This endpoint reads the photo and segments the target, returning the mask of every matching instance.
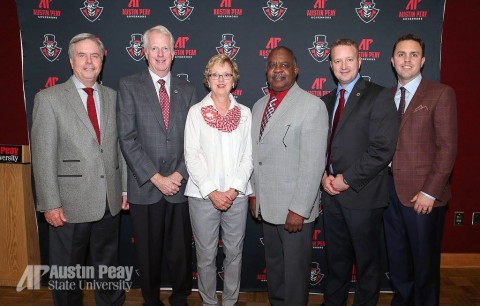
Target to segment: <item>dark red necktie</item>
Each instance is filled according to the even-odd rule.
[[[399,122],[401,122],[401,120],[404,114],[405,110],[406,102],[405,97],[406,93],[406,89],[404,87],[400,87],[401,94],[399,106],[398,110],[398,114]]]
[[[88,95],[87,100],[87,112],[95,131],[97,138],[98,143],[100,144],[100,132],[95,103],[93,93],[93,88],[83,88],[83,89],[87,94]]]
[[[169,119],[170,103],[168,94],[166,90],[165,84],[165,80],[161,79],[159,80],[160,88],[159,94],[160,100],[160,104],[164,121],[165,125],[165,126],[168,130]]]
[[[329,144],[328,149],[328,153],[327,162],[326,166],[327,174],[330,174],[331,154],[331,149],[332,141],[334,137],[339,120],[344,108],[345,100],[344,96],[345,92],[345,89],[341,89],[340,92],[340,96],[338,105],[335,114],[332,126]]]
[[[259,139],[262,137],[264,130],[270,118],[273,114],[275,110],[275,103],[277,100],[276,96],[272,96],[267,105],[267,109],[266,110],[263,118],[261,123],[260,130]]]

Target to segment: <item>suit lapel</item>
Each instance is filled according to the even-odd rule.
[[[265,128],[263,133],[262,138],[265,137],[272,128],[281,121],[282,117],[285,115],[295,102],[294,101],[294,97],[296,94],[297,89],[298,91],[298,86],[296,82],[291,88],[273,114],[270,118]],[[262,118],[263,116],[263,111],[262,113]]]
[[[254,142],[258,141],[259,137],[260,127],[266,105],[269,99],[269,95],[266,95],[259,100],[257,108],[257,111],[253,113],[252,124],[252,131],[256,132],[252,135]]]
[[[180,98],[180,88],[178,83],[178,79],[172,75],[171,74],[170,83],[170,103],[169,124],[169,131],[173,131],[176,126],[177,121],[175,117],[175,114],[180,110],[182,101]]]
[[[147,98],[147,102],[164,132],[166,132],[166,129],[161,110],[159,99],[157,95],[156,90],[149,72],[147,67],[142,76],[142,88]]]
[[[111,101],[107,97],[107,95],[103,87],[98,84],[97,84],[100,100],[101,115],[100,122],[100,126],[101,142],[103,142],[105,138],[107,126],[108,126],[109,114],[107,110],[111,109],[110,105]]]
[[[83,103],[72,79],[70,78],[67,82],[65,89],[65,99],[71,106],[73,110],[77,115],[82,122],[93,138],[97,139],[97,137],[94,129]]]
[[[362,97],[364,93],[365,87],[365,82],[366,81],[361,78],[360,78],[355,85],[352,90],[348,97],[348,99],[346,102],[345,107],[341,115],[338,125],[336,129],[336,134],[348,120],[348,118],[355,108],[358,103],[358,102]]]
[[[422,77],[422,79],[419,85],[406,110],[401,121],[400,128],[401,129],[407,120],[409,120],[413,113],[414,113],[415,109],[420,106],[422,101],[423,101],[423,96],[428,86],[427,82]]]

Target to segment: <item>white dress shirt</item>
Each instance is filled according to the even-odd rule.
[[[246,196],[253,193],[249,181],[253,168],[251,130],[251,112],[249,108],[238,103],[230,93],[230,110],[237,105],[241,111],[240,123],[237,128],[231,132],[223,132],[207,124],[203,118],[201,111],[202,107],[211,105],[215,108],[210,92],[203,100],[190,108],[186,121],[184,147],[185,160],[189,176],[185,192],[186,196],[206,199],[212,191],[226,191],[232,188],[239,191],[239,196]]]
[[[88,115],[88,113],[87,102],[88,94],[82,89],[87,87],[84,85],[73,75],[72,78],[73,81],[79,94],[85,109]],[[99,129],[101,126],[101,107],[100,94],[99,96],[97,84],[96,82],[93,87],[93,92],[94,100],[96,111],[97,118]]]

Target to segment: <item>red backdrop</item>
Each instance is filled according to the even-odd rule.
[[[443,37],[441,75],[442,82],[452,86],[455,90],[457,98],[459,133],[458,142],[458,153],[452,180],[453,198],[449,204],[446,219],[443,242],[443,251],[458,253],[480,253],[480,225],[472,226],[472,213],[480,210],[479,200],[480,182],[480,176],[476,172],[480,167],[480,105],[480,92],[475,84],[480,70],[480,61],[477,56],[480,49],[480,42],[478,38],[478,13],[476,2],[466,0],[446,1],[446,8]],[[465,218],[463,226],[453,226],[454,211],[463,211]]]

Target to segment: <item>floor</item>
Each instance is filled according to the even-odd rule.
[[[480,268],[442,268],[441,275],[441,291],[440,306],[480,306]],[[39,290],[24,290],[18,293],[14,287],[0,287],[0,305],[31,306],[53,305],[49,288],[43,287]],[[241,292],[237,306],[269,306],[266,292]],[[127,293],[126,306],[142,305],[143,300],[139,289],[133,289]],[[201,299],[198,292],[193,292],[189,298],[189,306],[201,306]],[[392,293],[381,293],[380,299],[377,305],[384,306],[390,305]],[[323,296],[319,294],[311,294],[309,300],[309,306],[320,305],[323,301]],[[84,302],[86,306],[95,305],[92,291],[85,289]],[[162,292],[161,297],[162,301],[168,306],[168,292]],[[350,294],[348,306],[352,304],[353,294]]]

